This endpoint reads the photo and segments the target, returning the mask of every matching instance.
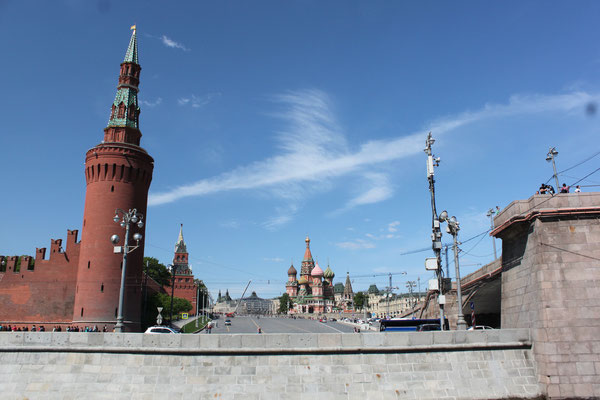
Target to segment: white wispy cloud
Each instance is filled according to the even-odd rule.
[[[377,203],[393,196],[393,188],[386,174],[375,170],[378,166],[422,152],[427,131],[431,130],[438,136],[469,124],[489,119],[511,116],[553,112],[570,113],[580,112],[591,101],[598,101],[600,96],[581,92],[553,95],[513,95],[506,104],[487,104],[480,109],[437,119],[427,124],[421,131],[389,139],[370,140],[351,149],[336,118],[333,105],[327,94],[318,90],[302,90],[285,94],[274,98],[286,109],[274,116],[282,119],[287,127],[276,135],[280,152],[270,157],[234,169],[216,176],[181,185],[166,191],[150,194],[149,205],[153,206],[173,202],[186,197],[208,195],[231,190],[260,190],[269,189],[276,196],[285,196],[291,186],[300,193],[309,193],[316,185],[330,191],[335,180],[344,177],[352,177],[363,182],[360,192],[356,193],[339,212],[362,205]],[[292,210],[282,209],[263,225],[270,229],[291,221],[299,205],[294,203]],[[193,97],[179,99],[181,105],[193,105]],[[355,242],[343,242],[341,246],[368,246],[368,244]],[[203,101],[197,101],[200,107]]]
[[[345,206],[332,212],[331,215],[336,215],[347,211],[358,206],[369,204],[378,203],[392,197],[393,193],[393,189],[386,174],[380,173],[365,173],[363,179],[365,182],[360,189],[361,189],[358,195],[348,201]]]
[[[159,97],[154,101],[141,100],[141,104],[151,108],[155,107],[161,104],[162,103],[162,99],[163,98]]]
[[[375,244],[366,240],[360,239],[355,239],[351,241],[349,241],[339,242],[335,244],[337,246],[344,249],[354,250],[361,249],[366,249],[375,248]]]
[[[398,230],[397,226],[401,225],[400,224],[400,221],[394,221],[388,224],[388,232],[397,232]]]
[[[394,221],[390,223],[384,228],[380,229],[381,234],[366,233],[365,236],[372,240],[375,240],[396,239],[400,238],[400,235],[394,233],[398,231],[397,226],[401,225],[399,221]]]
[[[291,221],[297,212],[298,210],[298,205],[294,203],[290,203],[285,207],[277,207],[275,211],[277,214],[267,219],[263,224],[264,227],[269,230],[275,230],[281,226]]]
[[[221,95],[218,93],[211,93],[201,96],[197,96],[193,94],[187,97],[180,97],[177,101],[180,106],[190,106],[194,108],[200,108],[210,103],[214,99]]]
[[[171,39],[165,35],[162,35],[160,38],[161,42],[166,46],[172,48],[180,49],[184,51],[190,51],[189,47],[188,49],[183,43],[177,42]]]

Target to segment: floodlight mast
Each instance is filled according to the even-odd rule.
[[[546,161],[551,162],[552,162],[555,181],[556,185],[556,189],[558,192],[560,188],[557,173],[555,162],[555,158],[558,154],[558,152],[555,147],[551,147],[548,152],[547,154]]]
[[[442,295],[443,284],[442,277],[442,273],[441,253],[442,245],[441,238],[440,221],[437,214],[435,200],[435,190],[434,167],[439,166],[440,158],[434,158],[432,154],[432,146],[435,141],[429,131],[426,141],[426,147],[424,150],[427,155],[427,177],[429,184],[429,188],[431,195],[432,221],[432,246],[437,262],[437,268],[436,272],[438,283],[438,287],[439,295],[438,300],[440,311],[440,326],[441,330],[444,330],[444,304],[439,300]]]

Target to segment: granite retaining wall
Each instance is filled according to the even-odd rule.
[[[529,329],[468,332],[431,332],[348,334],[295,334],[153,335],[129,333],[0,332],[0,391],[3,399],[178,399],[183,398],[206,399],[315,399],[316,395],[323,399],[474,399],[535,398],[542,394],[537,381]]]

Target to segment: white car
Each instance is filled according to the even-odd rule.
[[[468,328],[469,331],[476,330],[491,330],[495,329],[489,326],[477,325],[476,326],[472,326]]]
[[[154,326],[147,328],[148,329],[144,332],[147,334],[161,334],[166,333],[168,334],[173,333],[180,333],[180,332],[172,328],[165,326]]]

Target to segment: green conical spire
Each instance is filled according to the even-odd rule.
[[[131,63],[138,64],[139,66],[138,59],[138,51],[137,42],[136,29],[136,25],[133,25],[131,29],[133,30],[133,31],[127,51],[125,57],[124,62],[127,63]]]
[[[139,108],[137,95],[141,68],[138,62],[138,56],[136,32],[135,26],[132,26],[133,31],[125,57],[124,61],[121,65],[119,80],[117,91],[112,107],[108,127],[113,127],[118,128],[123,127],[139,129]],[[111,141],[117,141],[114,137]]]

